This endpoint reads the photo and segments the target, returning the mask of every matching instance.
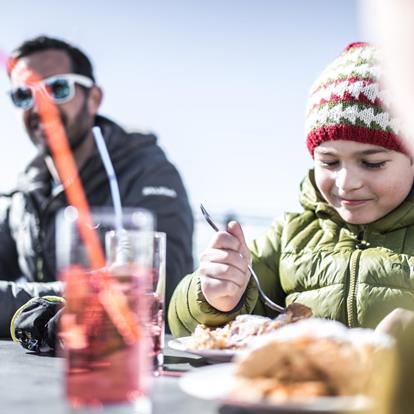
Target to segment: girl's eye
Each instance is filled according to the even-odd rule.
[[[335,167],[340,162],[336,161],[324,161],[320,160],[319,162],[322,167]]]
[[[367,168],[372,169],[378,169],[384,167],[386,163],[386,161],[378,162],[372,162],[362,161],[363,165]]]

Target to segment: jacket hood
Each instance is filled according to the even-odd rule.
[[[125,169],[130,167],[132,160],[138,158],[142,168],[144,163],[151,162],[152,158],[148,153],[160,151],[156,145],[157,140],[154,134],[144,134],[136,132],[129,134],[117,124],[107,118],[101,116],[97,116],[95,124],[100,127],[109,153],[111,154],[111,159],[114,169],[117,174]],[[92,192],[103,183],[108,183],[108,178],[99,152],[96,150],[82,169],[81,173],[81,177],[87,192]],[[146,157],[141,157],[136,154],[146,153]],[[135,168],[139,167],[136,164]]]
[[[126,131],[117,124],[107,118],[97,115],[95,124],[101,128],[108,150],[111,154],[111,158],[113,165],[122,163],[130,158],[133,149],[155,146],[157,142],[156,136],[150,133],[149,134],[139,133],[138,132],[127,134]],[[92,157],[92,159],[87,163],[94,162],[93,158],[100,158],[100,154],[96,153]]]
[[[339,224],[344,225],[356,232],[362,227],[376,233],[384,233],[408,226],[414,224],[414,187],[410,192],[406,199],[395,209],[383,217],[374,222],[364,225],[353,225],[345,222],[334,209],[326,202],[316,185],[313,168],[303,180],[300,185],[299,201],[305,210],[313,211],[317,217],[329,219]]]
[[[111,154],[111,160],[115,170],[120,170],[128,165],[131,161],[131,157],[136,157],[137,152],[137,148],[144,149],[152,146],[155,150],[157,140],[154,134],[150,134],[134,133],[128,134],[118,125],[109,119],[98,115],[94,124],[100,127],[108,150]],[[42,194],[47,197],[50,193],[52,179],[43,157],[39,153],[30,163],[27,167],[24,173],[19,176],[17,185],[17,189],[24,192],[36,192],[38,196]],[[87,177],[87,180],[82,180],[88,188],[84,188],[88,192],[92,191],[108,179],[99,154],[96,150],[87,161],[80,174],[82,179]]]

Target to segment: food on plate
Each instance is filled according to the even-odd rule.
[[[197,326],[192,336],[191,344],[191,348],[196,349],[240,349],[245,348],[252,338],[272,332],[284,326],[298,321],[302,319],[309,318],[312,314],[311,308],[298,303],[293,303],[287,307],[285,312],[281,314],[275,319],[254,315],[240,315],[234,320],[222,327],[216,328],[212,328],[202,325]]]
[[[258,338],[253,345],[243,353],[236,356],[235,363],[236,383],[229,396],[230,399],[252,402],[282,402],[299,399],[324,396],[352,396],[362,394],[372,394],[372,390],[384,394],[389,387],[380,379],[392,378],[393,360],[393,339],[369,329],[350,329],[337,322],[313,318],[288,325],[263,338]]]

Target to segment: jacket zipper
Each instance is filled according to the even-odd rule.
[[[354,310],[356,298],[355,296],[356,292],[357,267],[358,261],[361,254],[361,250],[357,250],[352,253],[350,261],[350,282],[347,303],[348,327],[355,327],[355,319]]]
[[[364,231],[361,231],[357,237],[357,241],[355,246],[356,250],[351,254],[350,263],[350,278],[348,295],[347,302],[347,311],[348,327],[356,327],[356,314],[355,310],[357,281],[358,265],[361,254],[363,249],[369,246],[369,243],[363,240],[364,236]]]

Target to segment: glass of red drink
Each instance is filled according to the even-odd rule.
[[[123,209],[121,221],[110,209],[91,209],[90,222],[78,223],[83,219],[73,207],[69,207],[59,214],[57,224],[57,257],[61,278],[66,284],[65,290],[66,306],[60,322],[60,338],[64,344],[65,370],[65,393],[70,406],[75,409],[115,407],[131,408],[133,413],[146,414],[152,412],[149,395],[151,386],[151,352],[152,346],[149,328],[151,302],[148,297],[148,292],[151,288],[153,255],[153,235],[154,221],[151,213],[141,209]],[[89,246],[91,234],[83,235],[81,225],[88,226],[87,232],[94,231],[99,245]]]
[[[153,368],[153,372],[155,376],[159,376],[163,368],[164,358],[164,346],[165,324],[165,296],[166,274],[166,233],[160,232],[154,232],[153,240],[152,281],[150,285],[151,289],[149,293],[151,303],[150,310],[150,331],[152,346]]]

